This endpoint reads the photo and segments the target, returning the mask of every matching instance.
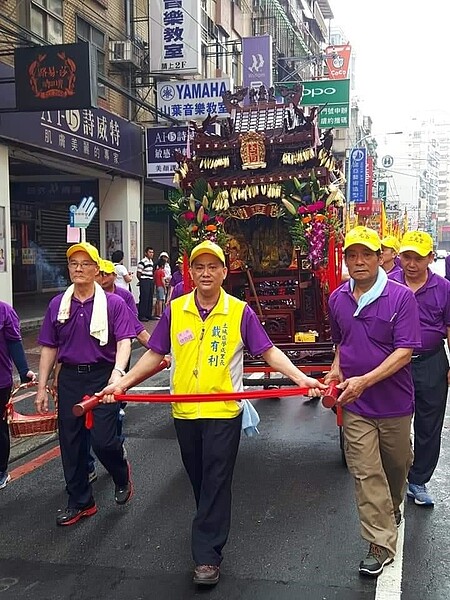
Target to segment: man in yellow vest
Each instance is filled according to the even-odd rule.
[[[224,253],[218,245],[205,240],[193,249],[190,258],[190,270],[196,290],[172,301],[164,313],[148,343],[149,350],[119,383],[105,388],[101,400],[105,402],[113,401],[113,393],[119,394],[145,379],[168,352],[172,354],[171,393],[178,394],[237,392],[243,390],[243,353],[244,347],[253,355],[262,355],[268,364],[302,387],[309,387],[311,396],[319,396],[324,386],[315,379],[306,376],[271,342],[253,310],[245,303],[227,294],[221,286],[227,274]],[[192,528],[192,552],[195,563],[194,583],[201,585],[215,585],[219,580],[222,551],[228,537],[231,519],[231,486],[242,426],[242,407],[237,401],[225,402],[173,403],[172,407],[175,427],[183,461],[193,488],[197,509]]]

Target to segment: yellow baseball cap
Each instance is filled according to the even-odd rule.
[[[397,253],[399,252],[400,244],[399,240],[394,236],[390,235],[385,237],[381,240],[381,245],[387,248],[391,248],[392,249]]]
[[[352,245],[357,244],[361,244],[367,247],[373,251],[377,251],[381,249],[381,241],[377,232],[374,230],[364,226],[357,226],[346,233],[344,244],[344,250],[345,250]]]
[[[81,243],[75,244],[69,247],[66,253],[67,258],[70,258],[74,253],[79,251],[86,252],[94,262],[98,265],[100,265],[100,257],[97,248],[91,244],[87,242],[83,242]]]
[[[111,274],[115,273],[115,266],[111,261],[104,259],[100,259],[100,263],[99,268],[100,266],[100,271],[107,274]]]
[[[421,231],[407,231],[404,235],[401,241],[399,252],[400,253],[408,251],[413,251],[424,257],[433,251],[433,242],[432,238],[428,233]]]
[[[225,256],[223,250],[216,244],[208,240],[207,240],[195,246],[191,253],[190,258],[190,264],[192,265],[193,261],[201,254],[210,254],[217,257],[225,266]]]

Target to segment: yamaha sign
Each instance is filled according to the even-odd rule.
[[[159,82],[157,85],[158,108],[164,113],[173,118],[181,120],[203,120],[209,115],[228,116],[222,97],[227,91],[231,89],[231,83],[229,78],[184,81],[171,81]]]

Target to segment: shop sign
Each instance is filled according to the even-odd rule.
[[[351,51],[351,45],[338,45],[336,46],[330,46],[326,48],[325,53],[329,78],[334,80],[347,79],[349,75],[349,70]]]
[[[243,75],[243,86],[250,88],[259,88],[262,84],[268,89],[273,86],[272,71],[272,45],[273,43],[271,35],[260,35],[262,36],[247,37],[242,39],[242,53]]]
[[[44,203],[48,206],[57,203],[75,204],[82,198],[86,196],[91,196],[98,197],[98,185],[97,181],[62,181],[58,182],[40,181],[35,182],[11,182],[11,196],[14,200],[21,199],[31,203]],[[30,219],[34,219],[35,215],[33,209],[33,204],[26,204],[14,202],[11,203],[11,217],[18,220]]]
[[[15,73],[16,107],[20,112],[31,111],[79,109],[95,107],[97,95],[96,76],[92,67],[91,46],[86,42],[81,42],[70,44],[16,48],[14,51]]]
[[[344,79],[342,80],[318,80],[301,82],[303,89],[303,96],[300,104],[305,105],[318,106],[336,104],[348,104],[350,97],[350,79]],[[276,84],[276,96],[281,96],[280,91],[280,87],[289,88],[293,88],[299,84],[298,80],[289,82],[284,82]]]
[[[144,204],[144,220],[152,220],[157,219],[163,217],[168,217],[170,213],[167,204]]]
[[[178,153],[186,155],[188,146],[188,127],[158,127],[156,128],[148,128],[146,131],[146,155],[147,177],[166,175],[172,175],[177,167],[177,161],[174,154]]]
[[[350,109],[348,103],[341,104],[327,105],[321,109],[319,116],[319,128],[348,128],[349,126]]]
[[[73,158],[98,165],[108,170],[121,172],[139,177],[143,177],[142,132],[141,127],[105,110],[100,109],[66,110],[20,113],[0,114],[0,137],[16,141],[21,144],[33,146],[60,154],[64,159]],[[5,84],[1,85],[2,97],[0,103],[1,107],[15,109],[15,84]],[[14,70],[9,66],[0,62],[0,78],[14,76]]]
[[[22,248],[21,252],[22,256],[22,265],[32,265],[36,264],[36,250],[33,248]]]
[[[204,120],[208,115],[213,116],[228,116],[222,97],[230,88],[231,83],[229,78],[187,81],[179,81],[161,82],[157,83],[157,88],[158,108],[164,113],[173,118],[177,118],[181,120]]]
[[[69,206],[69,223],[70,227],[85,229],[89,226],[98,209],[97,208],[93,199],[93,197],[84,197],[80,202],[79,206],[73,205]]]
[[[151,0],[149,4],[150,32],[150,72],[169,76],[176,75],[201,75],[201,19],[200,0]]]
[[[366,203],[366,185],[367,153],[365,148],[355,148],[351,149],[350,158],[349,197],[348,198],[349,202],[362,203]]]
[[[383,201],[381,202],[386,202],[387,196],[387,182],[385,181],[379,181],[378,184],[377,189],[377,193],[378,197]]]

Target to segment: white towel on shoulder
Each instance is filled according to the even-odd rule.
[[[108,319],[106,294],[99,284],[95,283],[93,307],[90,325],[90,335],[99,340],[100,346],[105,346],[108,342]],[[73,283],[65,292],[61,300],[57,317],[58,322],[64,323],[69,318],[71,302],[74,291]]]

